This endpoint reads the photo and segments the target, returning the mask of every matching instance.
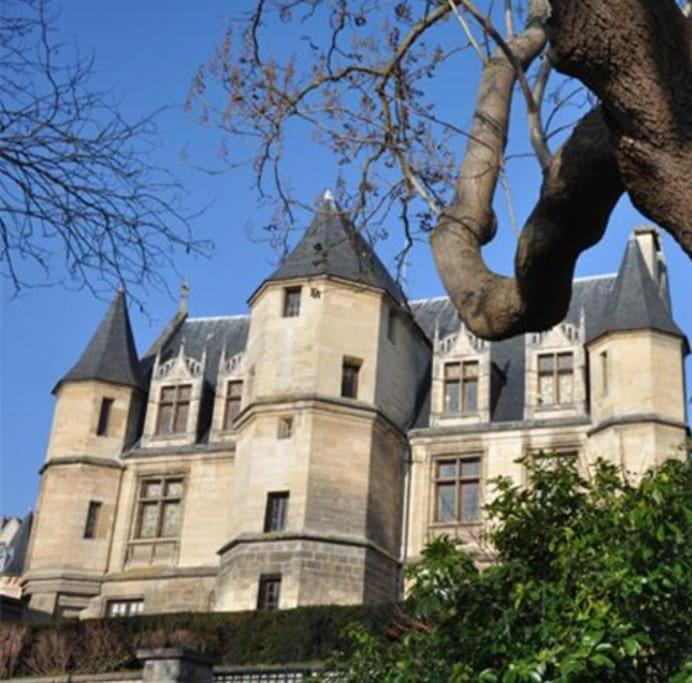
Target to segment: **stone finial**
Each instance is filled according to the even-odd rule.
[[[187,313],[188,307],[188,303],[191,287],[187,280],[183,280],[180,289],[179,308],[180,313]]]

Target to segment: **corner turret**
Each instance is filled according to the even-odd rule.
[[[100,578],[107,569],[123,466],[120,457],[124,449],[134,438],[139,421],[143,400],[142,379],[124,294],[119,290],[76,364],[62,377],[53,390],[56,400],[53,422],[41,479],[38,505],[28,557],[24,586],[33,612],[57,616],[76,616],[100,590]]]
[[[657,234],[650,230],[637,230],[630,238],[601,323],[588,343],[591,395],[591,412],[594,425],[591,431],[593,455],[616,457],[625,469],[641,473],[663,460],[680,454],[679,446],[684,441],[686,429],[686,410],[684,402],[684,377],[680,369],[690,346],[685,336],[673,319],[668,300],[665,279],[665,268]]]

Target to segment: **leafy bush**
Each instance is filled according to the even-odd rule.
[[[339,680],[367,683],[473,681],[481,683],[565,682],[692,682],[692,462],[669,461],[635,485],[628,483],[611,464],[597,463],[589,482],[580,477],[573,463],[563,459],[553,471],[536,468],[531,460],[524,459],[532,485],[520,488],[505,478],[496,482],[499,495],[486,508],[493,524],[488,536],[497,553],[499,562],[479,573],[470,557],[456,548],[447,537],[428,544],[421,564],[411,570],[412,594],[399,618],[393,644],[355,627],[351,631],[353,653],[331,662]]]

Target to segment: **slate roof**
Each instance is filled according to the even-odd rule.
[[[61,383],[69,381],[97,380],[135,387],[142,386],[142,377],[124,293],[118,291],[90,341],[78,361],[67,374],[63,376],[56,386],[54,392]]]
[[[402,303],[405,301],[405,295],[367,241],[353,226],[343,211],[339,209],[328,192],[317,202],[315,216],[311,224],[295,247],[266,281],[275,281],[301,277],[320,276],[333,276],[385,290],[396,300]]]
[[[248,315],[235,316],[187,318],[164,344],[161,355],[163,361],[167,360],[177,354],[183,339],[185,340],[185,354],[200,361],[205,349],[207,353],[205,369],[205,379],[210,385],[215,386],[218,373],[219,364],[224,348],[229,357],[245,350],[250,320]]]
[[[673,320],[669,307],[660,292],[649,271],[638,243],[635,238],[630,238],[606,309],[594,338],[607,332],[646,329],[652,329],[684,338],[684,334]]]

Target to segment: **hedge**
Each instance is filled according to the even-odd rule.
[[[345,627],[352,623],[360,623],[371,633],[382,634],[392,622],[394,605],[375,606],[327,606],[298,608],[289,610],[222,613],[183,613],[93,620],[56,622],[50,625],[36,626],[13,623],[0,623],[0,678],[25,675],[48,675],[68,673],[96,673],[138,668],[135,652],[138,648],[182,646],[218,655],[220,665],[279,664],[325,661],[334,651],[349,652],[349,641],[344,634]]]

